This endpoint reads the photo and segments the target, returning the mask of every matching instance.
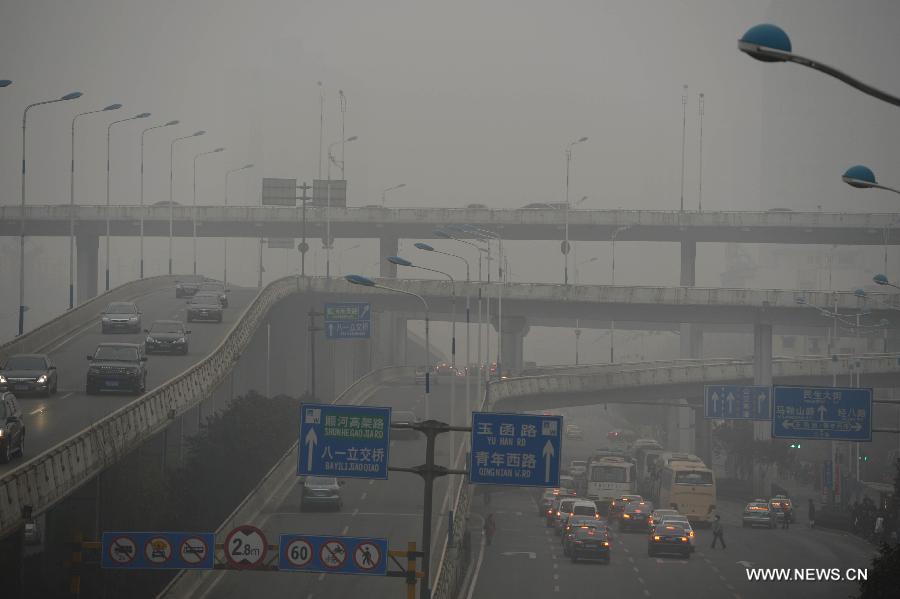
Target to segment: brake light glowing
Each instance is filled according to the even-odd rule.
[[[681,541],[683,542],[687,542],[688,540],[688,538],[686,537],[681,537]]]
[[[605,547],[609,547],[610,545],[611,544],[607,541],[603,541],[602,544]]]
[[[653,537],[655,541],[658,541],[662,538],[658,535],[654,535],[654,537]]]
[[[631,517],[628,513],[622,515],[623,519],[629,519]]]
[[[689,537],[694,537],[694,531],[692,530],[690,531],[689,532]]]

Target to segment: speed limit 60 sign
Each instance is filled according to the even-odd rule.
[[[385,575],[387,570],[387,539],[377,538],[292,534],[280,535],[278,569],[282,571],[298,571],[364,575]]]

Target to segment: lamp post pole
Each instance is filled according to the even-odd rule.
[[[566,160],[565,179],[565,237],[562,249],[564,256],[564,284],[568,286],[568,269],[570,248],[569,237],[569,212],[570,208],[569,195],[570,173],[570,166],[572,155],[572,148],[576,145],[587,141],[588,137],[582,137],[569,143],[565,151]]]
[[[30,109],[42,105],[77,99],[82,96],[82,92],[73,92],[57,99],[33,103],[28,105],[23,111],[22,130],[22,155],[20,217],[19,254],[19,298],[18,331],[19,336],[24,333],[24,315],[26,310],[25,299],[25,264],[26,204],[26,143],[27,117]],[[8,80],[2,80],[0,86],[5,87],[12,83]]]
[[[174,151],[176,142],[204,135],[206,131],[200,130],[190,135],[179,137],[172,140],[170,144],[170,176],[169,213],[169,231],[168,254],[168,274],[173,275],[173,244],[174,222]]]
[[[400,189],[406,186],[405,182],[400,184],[383,189],[381,193],[381,204],[383,208],[386,204],[386,193],[395,190]]]
[[[164,124],[158,125],[144,129],[141,134],[140,157],[140,236],[139,251],[140,255],[139,278],[144,279],[144,220],[145,222],[144,208],[144,137],[147,132],[152,130],[179,124],[179,120],[173,120]]]
[[[74,308],[74,301],[75,241],[75,225],[74,221],[75,211],[75,198],[74,187],[75,165],[75,131],[77,119],[83,116],[121,109],[122,104],[112,104],[102,109],[84,112],[75,115],[72,120],[71,131],[71,157],[70,180],[70,205],[69,228],[69,294],[68,298],[70,310]]]
[[[246,164],[244,166],[229,170],[225,173],[225,182],[224,205],[227,208],[229,202],[228,189],[229,177],[234,173],[253,168],[254,164]],[[228,279],[227,276],[228,268],[227,270],[228,239],[227,234],[223,236],[223,286],[227,288]]]
[[[213,150],[198,153],[194,156],[193,163],[193,191],[192,214],[192,235],[193,257],[193,274],[197,275],[197,220],[196,216],[197,210],[197,160],[203,156],[223,152],[226,148],[220,147]]]

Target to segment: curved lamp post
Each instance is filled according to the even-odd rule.
[[[108,124],[107,133],[107,153],[106,176],[106,199],[105,256],[105,290],[109,292],[110,286],[110,272],[109,268],[110,262],[110,165],[111,131],[112,126],[120,123],[147,118],[152,115],[148,112],[144,112],[128,118],[114,121]]]
[[[193,190],[192,213],[192,234],[193,256],[193,274],[197,275],[197,220],[196,216],[197,206],[197,189],[196,185],[197,161],[200,157],[225,151],[225,147],[220,147],[213,150],[198,153],[194,156],[193,163]]]
[[[331,176],[330,171],[332,162],[341,169],[342,179],[344,175],[344,161],[337,162],[332,153],[332,148],[339,144],[356,141],[359,137],[354,135],[345,139],[342,139],[329,145],[327,151],[328,159],[326,189],[326,238],[325,242],[326,258],[326,277],[330,277],[330,261],[331,251],[333,244],[330,233],[330,228],[331,220],[330,215],[331,201]]]
[[[74,243],[74,209],[75,205],[74,192],[75,156],[75,132],[76,122],[78,118],[83,116],[117,110],[121,108],[122,104],[117,103],[109,105],[102,109],[84,112],[76,114],[73,118],[71,128],[71,157],[70,180],[70,207],[69,230],[69,309],[74,309],[74,256],[75,252]]]
[[[853,187],[865,189],[871,188],[880,189],[893,192],[900,195],[900,190],[878,183],[874,173],[871,169],[863,165],[856,165],[847,169],[842,176],[842,180],[847,184]]]
[[[174,219],[174,151],[176,142],[204,135],[206,130],[200,130],[190,135],[180,137],[173,139],[170,143],[170,178],[169,217],[169,232],[168,255],[168,274],[173,275],[173,241]]]
[[[254,164],[246,164],[244,166],[229,170],[225,173],[225,189],[224,206],[228,207],[228,186],[229,176],[234,173],[253,168]],[[227,254],[228,248],[227,239],[228,239],[226,234],[223,238],[223,286],[227,288]]]
[[[889,281],[888,277],[884,273],[880,273],[873,276],[873,282],[879,285],[892,287],[896,289],[900,289],[900,286],[897,285]]]
[[[750,28],[738,41],[738,49],[756,59],[765,62],[792,62],[822,72],[847,84],[866,94],[893,105],[900,106],[900,98],[892,95],[868,85],[839,70],[811,59],[803,57],[793,53],[790,39],[784,30],[773,24],[762,24]]]
[[[564,256],[564,284],[568,286],[568,270],[570,246],[569,241],[569,212],[570,208],[569,197],[570,166],[572,155],[572,148],[576,145],[587,141],[588,137],[585,136],[569,143],[565,150],[566,162],[565,185],[565,238],[562,248]]]
[[[383,208],[386,203],[386,193],[395,190],[400,189],[406,187],[406,183],[402,183],[397,185],[383,189],[381,193],[381,204]]]
[[[72,92],[57,99],[38,102],[30,104],[24,109],[22,124],[22,159],[20,231],[19,280],[19,300],[18,335],[22,335],[24,331],[24,314],[27,309],[25,303],[25,242],[26,220],[25,208],[26,202],[26,138],[27,118],[29,110],[37,106],[78,99],[82,96],[82,92]],[[1,87],[7,87],[12,81],[4,80],[8,82]]]
[[[141,208],[140,213],[140,248],[139,252],[140,256],[139,275],[140,279],[144,279],[144,223],[145,219],[144,210],[144,137],[147,132],[156,129],[177,125],[179,124],[179,120],[173,120],[166,123],[146,128],[141,133],[140,158],[141,165],[140,168],[140,204]]]

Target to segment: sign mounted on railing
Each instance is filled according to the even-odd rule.
[[[101,553],[101,568],[110,569],[214,569],[214,559],[215,537],[214,533],[168,532],[106,532],[102,534]]]
[[[387,540],[382,538],[372,538],[294,534],[284,534],[280,535],[278,569],[285,571],[321,572],[336,574],[373,575],[385,575],[387,571]]]

